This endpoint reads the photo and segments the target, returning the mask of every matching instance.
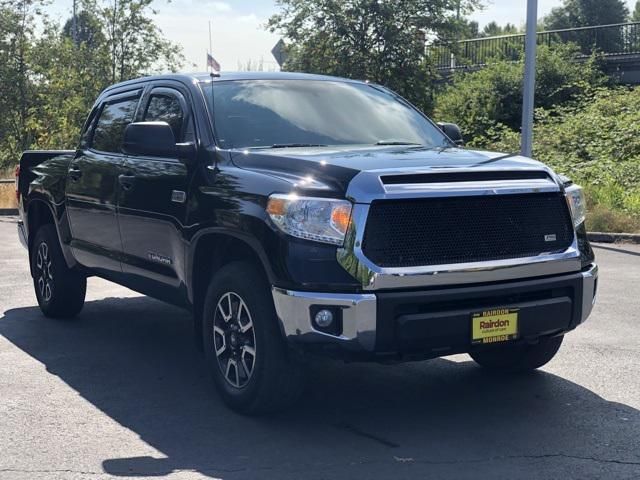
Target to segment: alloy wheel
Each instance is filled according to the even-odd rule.
[[[255,367],[256,357],[256,347],[254,326],[250,311],[242,298],[234,292],[227,292],[219,298],[214,316],[213,326],[214,348],[219,367],[227,383],[238,389],[245,387],[251,378]]]
[[[53,292],[53,282],[52,261],[50,257],[50,251],[47,243],[41,242],[37,249],[36,260],[36,276],[37,286],[41,297],[45,302],[49,302],[51,300]]]

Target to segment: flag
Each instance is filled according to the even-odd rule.
[[[220,72],[221,68],[220,65],[211,54],[207,53],[207,67],[212,69],[215,72]]]

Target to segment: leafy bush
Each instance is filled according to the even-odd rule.
[[[457,74],[452,83],[436,96],[436,104],[434,116],[439,121],[451,121],[459,124],[468,140],[486,135],[490,130],[498,125],[504,125],[514,130],[519,129],[522,115],[523,62],[497,61],[477,72]],[[608,78],[601,72],[596,58],[592,58],[585,62],[574,62],[576,48],[568,45],[551,49],[545,46],[539,46],[537,63],[536,107],[551,109],[558,105],[566,105],[582,97],[595,88],[606,84]]]
[[[562,106],[551,110],[537,109],[534,131],[534,157],[585,186],[592,214],[590,228],[608,230],[630,229],[640,232],[640,87],[631,88],[598,89],[570,106]],[[508,152],[519,150],[520,134],[505,125],[496,125],[487,130],[485,135],[477,137],[470,142],[470,146]]]

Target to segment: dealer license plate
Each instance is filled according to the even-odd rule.
[[[472,344],[487,344],[511,341],[518,337],[518,319],[519,309],[508,308],[488,310],[472,314]]]

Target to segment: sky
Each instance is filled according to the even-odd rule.
[[[232,71],[249,62],[263,61],[265,68],[276,68],[276,63],[269,52],[279,39],[278,35],[266,31],[264,26],[269,16],[278,11],[274,0],[172,0],[170,4],[162,0],[157,0],[156,6],[158,13],[155,19],[167,38],[181,45],[186,59],[184,71],[204,71],[209,41],[209,31],[208,22],[211,20],[214,56],[222,66],[222,70]],[[494,20],[499,24],[511,23],[519,26],[524,24],[526,16],[526,0],[484,0],[485,8],[472,14],[471,19],[479,22],[481,27]],[[48,9],[51,16],[65,19],[70,16],[72,0],[54,0]],[[552,8],[561,4],[561,0],[538,0],[539,17],[546,15]],[[626,0],[631,11],[636,0]]]

